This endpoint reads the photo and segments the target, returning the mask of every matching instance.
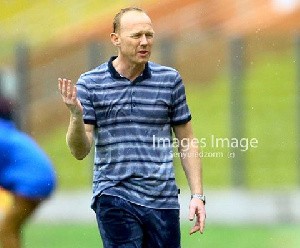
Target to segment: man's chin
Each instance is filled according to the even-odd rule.
[[[146,64],[149,60],[150,56],[149,56],[142,58],[138,58],[137,61],[137,63],[142,64]]]

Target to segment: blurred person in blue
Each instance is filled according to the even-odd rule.
[[[0,97],[0,186],[12,194],[12,204],[5,212],[0,221],[0,244],[1,248],[17,248],[21,247],[21,235],[23,225],[45,199],[49,197],[54,190],[56,181],[54,168],[49,158],[33,139],[26,134],[18,130],[15,126],[12,120],[13,107],[10,101]]]
[[[154,35],[151,19],[144,11],[138,8],[127,8],[122,10],[114,17],[113,32],[110,36],[112,42],[118,51],[118,56],[113,56],[110,60],[91,71],[82,74],[75,86],[70,80],[58,78],[58,84],[63,101],[70,111],[70,121],[67,133],[67,143],[72,154],[78,159],[83,159],[90,151],[95,136],[95,151],[92,208],[95,212],[102,241],[105,248],[124,247],[160,247],[176,248],[180,247],[180,232],[178,190],[175,181],[173,162],[172,129],[179,141],[189,141],[189,146],[186,150],[179,147],[179,152],[195,154],[199,151],[197,144],[193,143],[194,137],[191,124],[191,114],[187,105],[184,86],[181,77],[175,69],[157,64],[149,61]],[[205,198],[203,194],[201,161],[199,156],[182,156],[181,160],[191,191],[191,199],[189,207],[189,220],[191,221],[196,217],[196,221],[189,234],[197,232],[203,233],[205,221]],[[171,141],[165,143],[160,145],[161,141]]]

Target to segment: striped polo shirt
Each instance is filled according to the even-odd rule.
[[[191,115],[186,102],[185,89],[181,77],[175,69],[148,62],[142,74],[132,82],[118,73],[113,66],[112,61],[117,57],[112,57],[109,61],[92,70],[81,75],[77,83],[77,93],[84,110],[83,118],[85,124],[91,124],[95,126],[95,150],[92,209],[94,206],[95,198],[101,194],[117,196],[139,205],[159,209],[179,209],[178,196],[178,190],[176,185],[173,167],[172,126],[186,123],[191,120]]]

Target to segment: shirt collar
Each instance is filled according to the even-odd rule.
[[[108,68],[110,72],[112,77],[118,79],[120,79],[125,78],[119,74],[114,67],[112,62],[118,57],[116,56],[112,56],[109,61],[108,64]],[[151,71],[149,67],[148,62],[145,64],[145,68],[142,74],[134,80],[134,83],[140,82],[151,77]]]

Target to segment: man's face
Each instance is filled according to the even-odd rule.
[[[153,40],[154,32],[152,26],[151,20],[144,12],[131,11],[124,14],[121,18],[120,25],[120,29],[118,33],[120,45],[119,44],[120,52],[120,56],[127,60],[131,63],[136,64],[145,64],[149,60],[151,53],[151,49],[153,44]]]

